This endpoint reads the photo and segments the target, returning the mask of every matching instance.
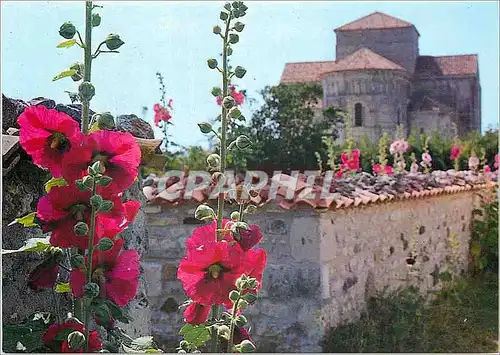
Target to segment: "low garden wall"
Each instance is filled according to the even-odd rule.
[[[398,198],[370,203],[365,199],[324,210],[301,206],[288,211],[271,202],[259,209],[257,214],[248,216],[248,221],[259,225],[264,236],[259,246],[268,252],[268,261],[257,303],[246,311],[251,327],[251,333],[261,352],[321,352],[320,341],[326,329],[357,319],[365,307],[367,299],[388,287],[392,289],[402,286],[417,285],[424,292],[441,286],[436,274],[445,270],[452,253],[448,240],[454,232],[459,242],[458,255],[458,266],[464,270],[467,265],[469,230],[472,209],[476,198],[473,190],[480,185],[448,189],[435,189],[421,195],[403,194]],[[149,241],[148,251],[142,260],[146,281],[147,294],[152,310],[152,329],[159,344],[170,351],[181,339],[177,332],[183,326],[183,310],[178,308],[186,299],[181,283],[177,279],[177,267],[181,258],[185,255],[185,242],[197,225],[193,217],[197,203],[163,204],[156,202],[146,206]],[[413,247],[417,252],[417,263],[411,268],[406,262]]]

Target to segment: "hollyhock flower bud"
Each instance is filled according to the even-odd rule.
[[[98,27],[101,23],[101,17],[98,13],[94,13],[93,12],[91,21],[92,23],[92,27]]]
[[[116,125],[115,124],[114,118],[109,112],[105,112],[103,113],[99,113],[95,115],[95,121],[96,121],[99,128],[100,129],[106,129],[110,130],[115,129]]]
[[[256,295],[253,293],[249,293],[251,292],[247,293],[242,297],[250,304],[251,304],[257,300],[258,299]]]
[[[230,96],[227,96],[223,99],[222,104],[226,109],[231,109],[234,105],[235,107],[235,102],[234,98]]]
[[[76,33],[76,29],[74,25],[70,22],[65,22],[60,28],[59,33],[63,38],[68,39],[72,39]]]
[[[218,26],[214,26],[213,29],[213,33],[215,34],[219,34],[221,33],[221,29],[220,26],[216,25]]]
[[[95,94],[95,88],[92,83],[84,81],[80,84],[79,89],[79,94],[82,101],[90,101],[93,97]]]
[[[235,44],[239,42],[239,35],[232,33],[230,34],[229,35],[229,41],[227,41],[231,44]]]
[[[230,216],[231,220],[235,221],[239,221],[240,217],[240,213],[237,211],[233,211]]]
[[[229,327],[225,325],[220,325],[217,330],[218,336],[223,338],[227,340],[229,339],[230,335],[230,329]]]
[[[238,136],[235,142],[236,145],[239,149],[243,150],[249,148],[252,144],[252,143],[248,137],[244,135],[239,135],[241,136]]]
[[[234,72],[236,77],[239,78],[243,78],[246,73],[246,69],[240,66],[238,66],[236,67]]]
[[[110,250],[113,246],[114,245],[113,241],[109,238],[102,238],[96,247],[96,249],[102,251],[106,251]]]
[[[234,302],[236,302],[240,296],[239,292],[235,290],[232,290],[229,294],[229,299]]]
[[[67,338],[69,348],[75,350],[73,349],[78,349],[82,347],[85,343],[86,340],[84,334],[78,331],[73,331],[75,332],[70,333]]]
[[[236,107],[232,107],[229,111],[229,115],[230,117],[235,119],[240,117],[242,114],[240,110]]]
[[[95,283],[91,282],[84,285],[84,294],[86,297],[93,298],[98,296],[100,291],[99,285]]]
[[[414,162],[411,164],[410,171],[412,173],[417,173],[419,168],[418,164]]]
[[[88,225],[84,222],[78,222],[74,227],[74,231],[75,235],[80,236],[84,236],[88,234],[89,230],[89,229]]]
[[[66,352],[83,352],[83,347],[73,349],[69,347],[68,337],[64,336],[69,332],[76,331],[84,334],[85,332],[84,325],[74,319],[69,319],[65,322],[52,324],[42,336],[42,341],[53,350],[57,353]],[[94,330],[89,332],[88,346],[88,352],[98,352],[102,347],[102,342],[100,338],[99,332]]]
[[[247,214],[252,214],[256,212],[257,211],[257,207],[254,205],[249,205],[245,208],[244,213]]]
[[[203,204],[198,206],[195,212],[195,218],[201,220],[215,219],[216,215],[215,216],[215,211],[209,206]]]
[[[211,94],[215,97],[217,97],[221,95],[221,89],[218,87],[214,87],[211,92]]]
[[[125,43],[119,38],[121,37],[117,34],[109,34],[105,40],[106,47],[110,50],[115,50],[122,46]]]
[[[256,348],[254,344],[249,340],[243,340],[241,343],[235,346],[238,352],[244,353],[253,352],[257,349]]]
[[[242,32],[242,30],[243,30],[245,26],[244,24],[240,22],[236,22],[234,25],[234,29],[238,32]]]
[[[207,134],[211,132],[212,130],[212,125],[209,123],[207,122],[203,122],[198,124],[199,127],[201,132],[205,134]]]
[[[211,58],[207,60],[207,64],[210,69],[214,69],[217,68],[218,63],[216,59],[215,58]]]
[[[470,157],[468,162],[469,168],[470,170],[474,170],[478,168],[480,161],[479,163],[479,158],[478,158],[474,156]]]
[[[204,324],[207,320],[210,312],[211,306],[206,306],[196,302],[192,302],[186,309],[184,312],[184,318],[186,323],[194,325]]]
[[[207,163],[209,167],[216,168],[218,169],[220,167],[221,163],[221,159],[219,155],[217,154],[210,154],[207,158]]]

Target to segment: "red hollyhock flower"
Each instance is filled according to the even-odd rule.
[[[37,266],[28,276],[28,286],[35,291],[46,288],[52,289],[56,283],[59,271],[59,266],[57,262],[51,258]]]
[[[211,305],[206,306],[196,302],[192,302],[186,309],[184,313],[185,322],[189,324],[196,325],[203,324],[207,321],[210,311]]]
[[[90,225],[90,220],[91,210],[90,203],[91,191],[80,191],[74,184],[69,186],[53,187],[48,194],[39,200],[37,208],[37,217],[44,222],[43,230],[46,232],[52,231],[50,241],[51,245],[61,247],[76,247],[84,251],[88,246],[88,236],[77,236],[74,232],[74,227],[76,223],[82,221]],[[124,230],[127,225],[133,220],[138,209],[138,201],[121,202],[118,196],[115,196],[110,198],[114,205],[112,212],[105,214],[100,212],[97,216],[96,231],[94,244],[99,238],[106,237],[113,237]]]
[[[455,146],[452,146],[451,151],[450,160],[455,160],[461,153],[461,147],[457,145],[453,145]]]
[[[85,175],[88,167],[98,160],[104,163],[106,171],[104,174],[112,178],[110,185],[104,188],[109,193],[119,193],[127,190],[136,178],[138,173],[138,168],[141,158],[141,152],[135,137],[128,133],[103,130],[98,130],[85,137],[83,146],[74,149],[64,157],[62,174],[66,181],[71,183]]]
[[[243,105],[245,97],[243,93],[241,92],[236,92],[236,88],[233,86],[231,86],[230,89],[230,93],[233,98],[234,99],[237,106]]]
[[[497,154],[495,155],[495,159],[494,168],[497,169],[498,169],[499,165],[499,154]]]
[[[373,164],[372,168],[374,174],[379,175],[382,173],[382,169],[381,164]],[[393,169],[391,166],[387,165],[385,165],[385,174],[390,175],[394,174],[393,173]]]
[[[135,250],[125,250],[120,254],[124,241],[118,238],[111,249],[107,251],[103,251],[95,250],[92,255],[93,265],[92,280],[100,286],[100,296],[108,298],[120,307],[124,306],[137,295],[139,283],[138,279],[140,272],[139,253]],[[74,297],[82,297],[84,293],[84,288],[86,281],[86,275],[83,269],[74,269],[71,273],[71,284]]]
[[[25,109],[19,117],[17,121],[20,127],[20,144],[27,153],[33,158],[33,162],[38,165],[48,169],[54,177],[61,177],[61,163],[63,158],[72,148],[80,145],[84,137],[79,128],[79,124],[68,115],[53,109],[48,109],[43,106],[32,106]]]
[[[263,237],[260,229],[258,225],[250,225],[250,230],[242,230],[239,234],[240,239],[238,241],[239,245],[241,246],[243,250],[247,251],[251,249],[256,245],[259,243],[262,238]]]
[[[341,154],[341,159],[342,163],[341,163],[340,167],[342,170],[355,171],[359,171],[360,169],[360,151],[356,149],[348,153],[345,152]]]
[[[204,305],[221,304],[225,303],[229,301],[228,296],[230,291],[235,289],[235,281],[243,273],[241,267],[241,260],[244,256],[242,249],[238,247],[231,247],[226,241],[216,242],[208,241],[196,248],[188,249],[186,257],[181,260],[178,272],[178,278],[182,283],[186,294],[194,301]]]
[[[65,353],[72,352],[82,353],[84,348],[74,349],[70,349],[67,340],[67,335],[74,331],[78,331],[84,334],[85,332],[84,326],[76,321],[72,320],[69,320],[64,323],[59,323],[51,325],[47,331],[42,336],[43,342],[57,352],[61,352]],[[89,352],[94,352],[100,350],[102,347],[102,342],[98,331],[94,330],[89,332]],[[55,339],[63,332],[64,334],[63,340]]]
[[[159,121],[169,122],[172,117],[169,111],[165,108],[158,104],[155,104],[154,107],[155,116],[154,117],[154,122],[156,126],[159,126]],[[168,104],[167,106],[171,109],[172,100],[170,99]]]

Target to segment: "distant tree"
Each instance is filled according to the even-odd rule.
[[[231,138],[235,139],[238,135],[246,135],[252,138],[252,147],[245,151],[233,151],[230,157],[233,164],[241,169],[258,170],[263,170],[269,173],[275,170],[286,172],[293,170],[317,170],[318,166],[315,152],[319,152],[322,156],[326,156],[322,138],[326,136],[336,140],[338,136],[337,126],[342,120],[341,111],[332,107],[325,110],[320,109],[319,100],[322,96],[322,87],[317,84],[302,84],[282,85],[264,88],[261,92],[264,103],[252,116],[247,125],[236,127],[231,131]]]

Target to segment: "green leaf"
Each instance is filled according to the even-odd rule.
[[[67,184],[63,177],[59,178],[56,178],[52,177],[45,185],[45,189],[47,193],[49,193],[52,187],[57,187],[64,186],[68,185]]]
[[[179,332],[179,334],[183,335],[185,340],[193,347],[198,347],[202,345],[210,339],[210,333],[208,329],[205,325],[196,325],[186,324]]]
[[[481,248],[479,244],[476,244],[471,247],[471,253],[476,256],[478,256],[480,254],[481,250]]]
[[[73,75],[77,73],[78,72],[74,69],[69,69],[60,73],[53,78],[52,81],[56,81],[63,78],[67,77],[71,77]]]
[[[69,283],[58,283],[55,288],[55,292],[58,293],[67,293],[71,291],[71,287]]]
[[[133,340],[132,345],[135,345],[144,348],[149,348],[154,345],[153,337],[151,336],[142,336],[144,337],[140,337]]]
[[[15,225],[13,224],[19,223],[23,225],[25,227],[31,227],[38,226],[35,222],[34,224],[34,220],[36,216],[36,212],[32,212],[25,216],[18,218],[11,222],[8,226]]]
[[[452,280],[452,276],[450,272],[446,271],[441,273],[440,273],[438,277],[441,281],[443,281],[447,282]]]
[[[46,236],[48,237],[40,238],[31,238],[27,240],[25,245],[22,247],[16,250],[3,250],[2,248],[2,255],[4,254],[8,254],[12,253],[30,251],[39,251],[44,252],[48,250],[51,246],[49,240],[50,240],[50,236]]]
[[[39,312],[29,316],[26,320],[18,324],[2,324],[3,339],[2,350],[8,353],[19,352],[15,350],[19,341],[26,349],[23,351],[30,353],[40,353],[44,348],[44,344],[42,338],[43,333],[48,329],[55,319],[50,313],[43,312]]]
[[[70,39],[65,41],[64,41],[60,43],[55,47],[59,48],[68,48],[74,46],[76,43],[76,39]]]

